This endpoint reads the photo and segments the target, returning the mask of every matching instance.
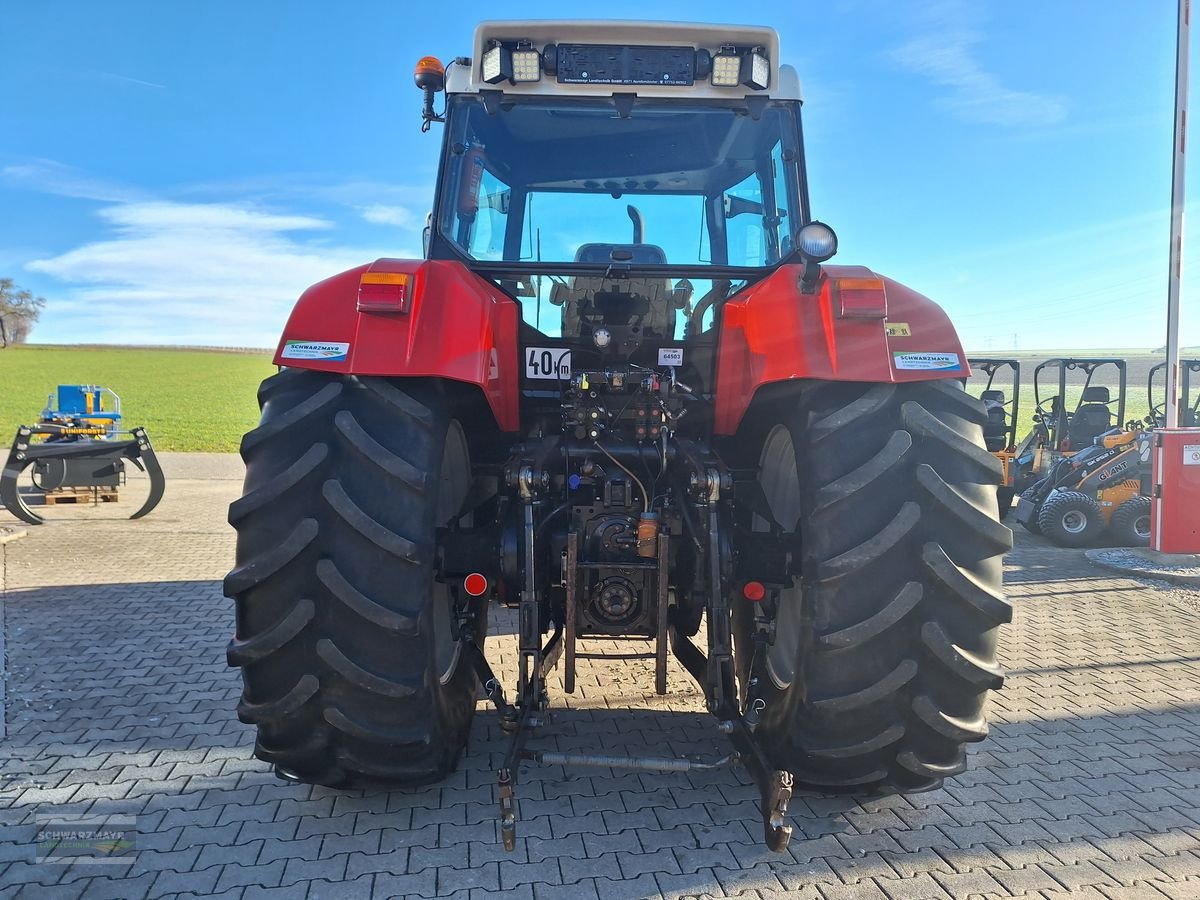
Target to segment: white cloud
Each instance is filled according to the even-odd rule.
[[[29,190],[61,196],[111,202],[124,202],[144,199],[146,194],[134,188],[90,176],[73,167],[52,160],[39,159],[24,163],[0,167],[0,184],[16,189]]]
[[[177,343],[267,347],[275,344],[294,301],[306,287],[335,273],[390,253],[376,248],[333,247],[318,242],[308,234],[332,228],[331,222],[311,216],[283,215],[234,204],[196,204],[154,201],[119,204],[99,211],[113,234],[51,258],[32,261],[26,267],[75,286],[52,300],[38,326],[38,340],[50,342],[95,341],[133,343]]]
[[[365,221],[374,224],[402,227],[416,227],[420,224],[415,214],[407,208],[395,205],[373,204],[359,209],[360,214]]]
[[[898,65],[949,91],[938,102],[965,120],[1000,126],[1047,126],[1061,123],[1067,116],[1066,103],[1060,98],[1052,95],[1014,89],[1005,85],[997,75],[986,70],[974,54],[982,36],[965,23],[973,9],[952,1],[928,6],[920,19],[923,25],[922,32],[893,51],[890,56]]]

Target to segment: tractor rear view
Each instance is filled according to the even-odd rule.
[[[759,787],[765,843],[783,849],[791,790],[919,791],[965,769],[964,744],[985,737],[984,700],[1003,680],[995,655],[997,629],[1012,613],[1001,591],[1001,560],[1012,534],[996,520],[1001,464],[984,448],[985,407],[962,390],[969,369],[952,323],[929,299],[864,267],[827,265],[837,239],[810,211],[801,137],[799,83],[770,28],[642,23],[494,22],[478,27],[472,57],[417,65],[426,121],[445,124],[440,171],[424,260],[379,259],[309,288],[292,312],[275,359],[284,369],[261,385],[262,423],[244,438],[245,493],[229,510],[238,534],[237,561],[224,586],[237,605],[237,630],[227,655],[245,679],[239,716],[257,727],[256,753],[286,779],[335,786],[427,783],[448,775],[463,752],[481,686],[511,739],[497,772],[500,832],[511,849],[517,832],[520,765],[540,762],[677,772],[714,763],[687,759],[539,753],[526,745],[549,703],[547,676],[556,665],[572,692],[576,662],[596,639],[624,638],[656,660],[656,691],[666,693],[668,654],[696,679],[716,720],[713,753],[746,765]],[[489,605],[518,610],[519,679],[506,693],[483,655]],[[718,750],[717,730],[730,738],[733,754]]]

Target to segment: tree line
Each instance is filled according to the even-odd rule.
[[[24,343],[46,304],[46,300],[28,290],[17,287],[11,278],[0,278],[0,349],[16,344]]]

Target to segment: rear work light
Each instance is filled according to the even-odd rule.
[[[741,63],[741,56],[734,47],[723,47],[712,58],[711,63],[712,67],[710,79],[712,84],[719,87],[735,87],[740,83]]]
[[[366,272],[361,276],[357,305],[357,310],[361,312],[402,314],[408,312],[411,277],[408,273]]]
[[[521,41],[512,46],[496,42],[484,53],[481,62],[481,72],[482,80],[490,84],[496,84],[506,80],[514,84],[540,81],[542,69],[542,54],[528,41]]]
[[[724,45],[711,59],[711,71],[710,80],[713,85],[719,87],[734,87],[743,85],[759,91],[769,88],[770,74],[770,62],[763,47],[755,47],[743,51],[731,45]]]

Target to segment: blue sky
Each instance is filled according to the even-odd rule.
[[[308,284],[362,261],[419,253],[421,224],[430,201],[440,134],[418,132],[420,97],[410,81],[420,55],[466,56],[479,18],[554,18],[564,7],[534,0],[471,7],[386,2],[96,2],[0,3],[6,57],[0,74],[0,271],[50,300],[33,340],[273,346],[295,296]],[[1160,346],[1164,342],[1175,4],[1164,0],[1142,3],[841,0],[731,7],[727,3],[611,1],[605,17],[721,22],[735,12],[780,30],[783,58],[797,67],[804,85],[807,161],[815,215],[837,228],[842,245],[836,262],[864,264],[906,283],[944,305],[972,350]],[[1196,240],[1187,241],[1183,327],[1184,343],[1200,344]],[[1200,204],[1200,181],[1191,178],[1189,192]]]

